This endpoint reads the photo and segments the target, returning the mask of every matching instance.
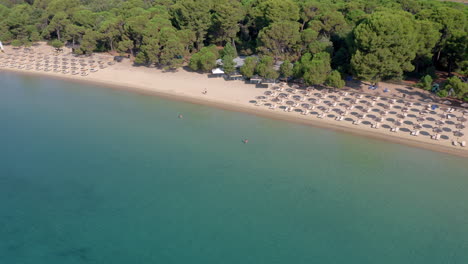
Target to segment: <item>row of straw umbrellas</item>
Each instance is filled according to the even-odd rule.
[[[321,119],[327,118],[343,122],[350,122],[356,126],[367,125],[375,129],[388,129],[392,132],[398,133],[406,132],[413,136],[427,136],[434,140],[452,140],[452,146],[465,146],[466,123],[468,118],[468,110],[460,108],[436,105],[429,100],[423,103],[384,97],[367,95],[360,93],[324,89],[318,90],[310,87],[306,89],[298,89],[298,86],[289,86],[282,84],[271,88],[250,102],[256,105],[267,107],[272,110],[278,109],[283,111],[301,114],[306,116],[311,115]]]
[[[0,67],[4,67],[35,71],[55,72],[59,73],[86,76],[91,73],[96,72],[100,69],[104,69],[114,64],[113,60],[99,56],[92,56],[85,58],[81,58],[71,54],[45,53],[39,52],[37,53],[32,50],[15,50],[11,53],[3,54],[0,55]]]

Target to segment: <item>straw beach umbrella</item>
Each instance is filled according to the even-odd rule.
[[[436,120],[435,123],[435,124],[440,126],[446,124],[444,122],[440,120]]]
[[[419,118],[418,116],[417,120],[416,118],[417,122],[424,122],[425,120],[425,118],[420,116]]]

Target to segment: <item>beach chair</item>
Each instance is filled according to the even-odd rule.
[[[463,141],[460,143],[462,147],[466,147],[466,143],[467,142]]]

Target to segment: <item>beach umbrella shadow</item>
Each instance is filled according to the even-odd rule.
[[[447,127],[443,127],[442,130],[445,132],[452,132],[452,129],[451,129]]]

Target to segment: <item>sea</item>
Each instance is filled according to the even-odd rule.
[[[468,159],[320,128],[307,126],[120,90],[53,79],[0,72],[0,264],[75,264],[79,263],[114,264],[212,264],[468,264]]]

